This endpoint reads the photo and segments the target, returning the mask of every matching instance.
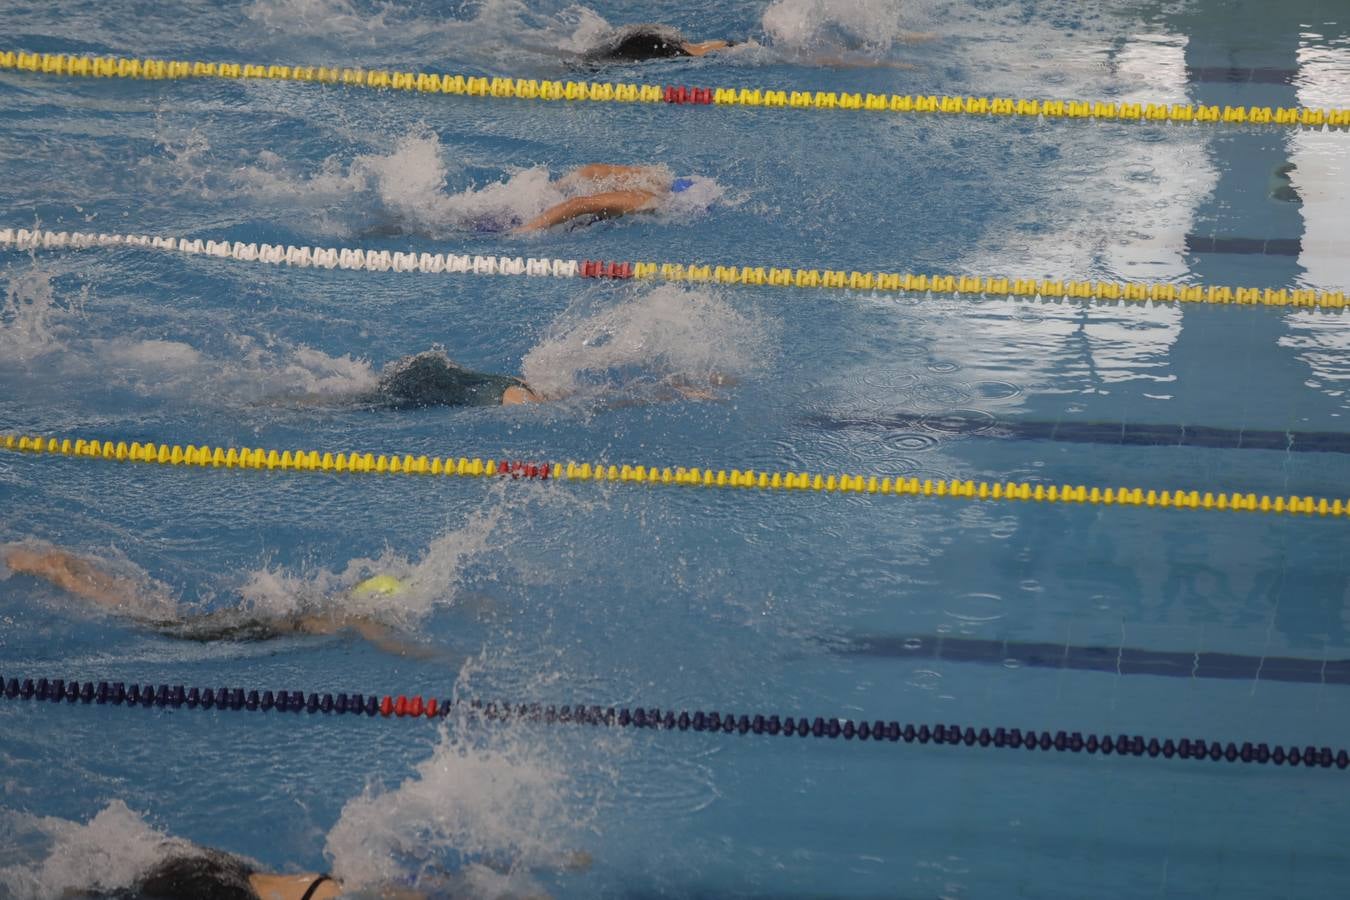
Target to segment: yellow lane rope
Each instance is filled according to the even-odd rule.
[[[13,246],[20,250],[56,250],[113,247],[169,251],[240,261],[299,267],[403,273],[449,274],[657,279],[689,283],[739,284],[921,294],[950,294],[968,297],[1011,297],[1112,302],[1192,303],[1341,310],[1347,305],[1343,291],[1132,282],[1115,282],[939,274],[889,273],[751,266],[642,262],[608,263],[547,258],[499,257],[363,249],[263,244],[125,234],[109,234],[0,228],[0,247]]]
[[[1132,122],[1272,125],[1303,128],[1350,128],[1350,109],[1136,103],[991,97],[885,94],[714,87],[689,91],[683,87],[600,82],[583,82],[370,70],[358,68],[174,61],[146,58],[73,56],[0,50],[0,69],[57,75],[158,80],[196,78],[286,80],[486,98],[680,104],[827,109],[1041,119],[1073,119]]]
[[[0,439],[0,449],[36,454],[205,468],[480,477],[499,476],[540,480],[625,483],[646,486],[675,486],[744,489],[762,491],[809,491],[825,493],[947,497],[972,500],[1266,513],[1350,517],[1350,501],[1325,498],[1131,488],[974,481],[781,472],[567,462],[534,464],[500,462],[484,458],[414,456],[410,454],[335,453],[318,451],[234,448],[8,435]]]

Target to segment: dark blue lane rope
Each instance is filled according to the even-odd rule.
[[[613,727],[838,739],[986,747],[1172,759],[1172,758],[1345,769],[1350,766],[1350,753],[1328,747],[1221,742],[1187,738],[1161,740],[1137,735],[1084,735],[1078,732],[963,727],[953,724],[923,724],[816,717],[693,712],[635,708],[496,703],[384,695],[314,693],[226,688],[185,689],[183,685],[146,685],[52,679],[11,678],[4,684],[3,697],[10,699],[125,706],[292,712],[438,718],[457,713],[473,718],[501,722],[569,723]]]

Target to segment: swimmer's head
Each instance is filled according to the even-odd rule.
[[[687,190],[695,184],[694,179],[686,177],[679,177],[672,180],[671,189],[671,193],[680,193]]]
[[[379,574],[361,581],[352,588],[350,593],[353,597],[366,598],[377,596],[392,596],[402,593],[405,589],[404,583],[396,577],[386,574]]]

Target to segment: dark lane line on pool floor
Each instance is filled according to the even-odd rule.
[[[1192,253],[1211,253],[1253,255],[1299,256],[1303,250],[1301,238],[1277,238],[1265,239],[1230,237],[1206,236],[1187,234],[1185,238],[1185,251]]]
[[[850,637],[843,645],[833,644],[831,649],[840,654],[882,658],[966,662],[1000,666],[1079,670],[1135,675],[1232,680],[1255,680],[1318,684],[1350,684],[1350,659],[1322,660],[1291,657],[1257,656],[1201,651],[1195,652],[1150,650],[1131,647],[1077,646],[1043,642],[1019,642],[936,635],[870,635]]]
[[[1262,67],[1200,67],[1186,66],[1186,76],[1188,81],[1194,83],[1198,82],[1211,83],[1217,82],[1238,84],[1251,83],[1290,85],[1297,83],[1299,73],[1297,69]]]
[[[986,412],[957,412],[929,415],[901,412],[873,416],[817,414],[800,419],[802,425],[829,431],[851,430],[920,431],[936,434],[1016,440],[1033,440],[1125,446],[1176,447],[1267,450],[1290,452],[1350,453],[1350,433],[1338,432],[1233,429],[1196,425],[1018,420],[998,420]]]

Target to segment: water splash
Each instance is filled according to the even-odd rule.
[[[781,50],[811,52],[847,50],[878,56],[886,54],[905,33],[902,10],[905,5],[901,0],[853,0],[841,3],[827,0],[776,0],[765,9],[761,20],[762,28],[774,47]]]
[[[390,27],[391,17],[397,13],[392,4],[378,4],[374,13],[364,14],[349,0],[255,0],[244,7],[243,12],[248,19],[267,30],[295,35],[320,35],[329,37],[350,39],[371,38]]]
[[[346,804],[329,834],[325,849],[334,873],[350,887],[361,888],[410,881],[442,891],[449,887],[470,896],[495,896],[539,893],[530,870],[567,867],[576,860],[569,838],[582,825],[572,794],[570,767],[538,745],[521,740],[511,732],[477,732],[473,739],[443,726],[438,744],[431,757],[416,767],[416,773],[391,790],[372,786]]]
[[[523,358],[522,372],[528,384],[545,397],[559,397],[592,391],[602,384],[607,393],[617,389],[640,395],[650,388],[679,383],[703,387],[718,376],[740,376],[763,366],[770,352],[769,325],[757,317],[739,312],[714,292],[661,284],[651,289],[639,289],[616,306],[593,309],[593,298],[584,298],[552,324],[548,335]]]
[[[255,0],[244,9],[246,17],[267,32],[325,42],[340,43],[344,51],[363,46],[384,54],[392,47],[448,56],[485,66],[509,64],[557,68],[559,62],[572,59],[596,42],[610,27],[598,13],[582,5],[553,6],[552,11],[517,0],[482,0],[460,6],[467,16],[422,16],[391,3],[376,4],[368,14],[348,0]]]
[[[83,337],[90,286],[86,284],[72,290],[58,290],[53,270],[45,263],[9,276],[0,312],[0,370],[15,383],[32,388],[35,395],[81,398],[89,394],[87,387],[95,378],[103,387],[130,391],[141,397],[161,399],[190,398],[196,403],[216,403],[226,406],[274,405],[291,403],[340,402],[373,390],[379,378],[368,361],[347,355],[331,356],[312,348],[264,336],[235,335],[183,335],[203,342],[223,340],[227,353],[213,354],[200,350],[187,341],[160,337],[144,339],[129,335],[107,339]],[[43,366],[30,365],[41,357]]]
[[[249,573],[240,591],[245,608],[262,618],[283,617],[300,613],[338,612],[361,616],[404,630],[413,630],[435,607],[453,605],[458,598],[467,567],[490,552],[493,540],[505,522],[507,509],[501,497],[495,495],[461,527],[450,530],[433,540],[419,559],[411,559],[387,548],[377,556],[352,558],[339,572],[322,568],[300,573],[280,568],[264,567]],[[373,575],[389,575],[401,580],[404,589],[397,594],[361,596],[352,592],[354,586]]]
[[[114,800],[86,823],[0,809],[0,833],[7,835],[5,843],[12,848],[36,848],[35,856],[46,852],[40,862],[18,863],[0,868],[0,894],[20,900],[46,900],[91,890],[113,891],[130,887],[139,875],[167,856],[191,848],[186,842],[174,839],[155,829],[120,800]]]
[[[0,309],[0,358],[23,363],[63,348],[61,335],[67,322],[80,316],[88,297],[87,285],[73,295],[60,296],[53,285],[55,274],[52,270],[33,266],[9,277]]]
[[[497,229],[531,218],[562,197],[551,185],[547,168],[539,167],[513,171],[505,180],[452,193],[446,189],[452,177],[461,175],[467,160],[453,159],[434,132],[420,127],[399,138],[387,153],[359,154],[346,163],[337,156],[329,156],[314,173],[301,173],[272,152],[259,154],[257,164],[240,168],[234,175],[241,191],[261,200],[307,210],[318,228],[331,233],[373,232],[384,233],[409,231],[435,236],[482,229],[487,222]]]

